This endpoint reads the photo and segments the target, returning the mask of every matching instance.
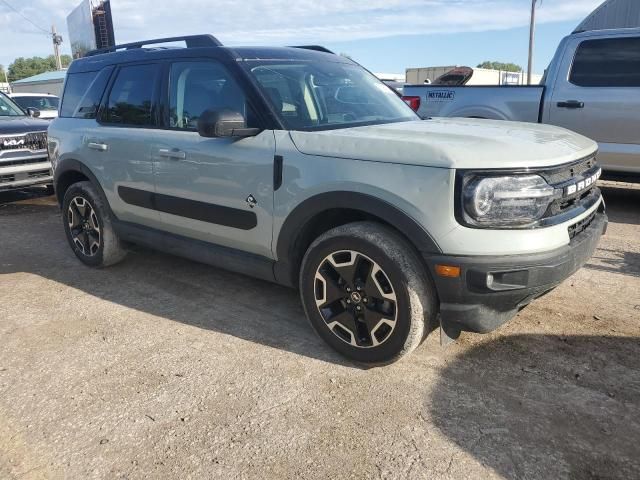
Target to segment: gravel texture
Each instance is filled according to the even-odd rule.
[[[120,264],[100,271],[82,266],[67,246],[56,202],[33,192],[0,193],[0,479],[183,478],[520,478],[623,479],[640,478],[640,187],[630,184],[604,183],[611,224],[592,261],[550,294],[536,301],[500,330],[488,335],[466,334],[444,350],[435,331],[407,359],[387,367],[363,369],[337,356],[311,331],[295,291],[145,249],[136,249]]]

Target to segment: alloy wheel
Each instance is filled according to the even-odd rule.
[[[377,263],[367,256],[354,250],[341,250],[330,254],[321,261],[316,271],[314,282],[314,295],[318,311],[331,332],[343,341],[355,347],[362,348],[377,347],[389,339],[396,326],[398,313],[396,294],[389,277]]]
[[[89,202],[82,197],[77,196],[72,199],[69,205],[67,213],[67,220],[72,240],[76,247],[86,256],[93,256],[97,254],[100,246],[101,236],[100,228],[97,216],[93,208]]]

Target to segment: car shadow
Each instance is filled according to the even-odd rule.
[[[640,253],[610,249],[600,247],[594,254],[589,263],[585,265],[587,269],[621,274],[634,277],[640,277]]]
[[[0,274],[23,272],[38,275],[104,300],[158,317],[158,321],[165,319],[219,332],[274,348],[281,349],[323,361],[354,368],[366,368],[346,360],[328,347],[315,333],[305,317],[296,291],[275,284],[135,246],[121,263],[104,269],[93,269],[80,263],[67,244],[58,207],[52,197],[2,205],[0,209]]]
[[[640,344],[637,338],[585,336],[517,335],[481,343],[465,351],[446,366],[425,405],[438,428],[450,439],[481,462],[505,478],[524,478],[621,479],[640,478]]]
[[[640,225],[640,189],[629,188],[622,184],[610,184],[601,187],[605,201],[610,222],[623,225]],[[635,277],[640,277],[640,253],[621,249],[600,247],[595,253],[590,261],[584,267],[588,269],[620,274]]]
[[[621,223],[635,225],[640,225],[640,188],[627,188],[622,184],[612,184],[614,185],[600,186],[607,208],[607,213],[611,222]]]
[[[0,191],[0,205],[3,205],[15,202],[48,197],[52,194],[44,187],[36,187],[38,186],[21,189]]]

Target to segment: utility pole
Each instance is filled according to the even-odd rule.
[[[536,5],[538,0],[532,0],[531,11],[530,29],[529,42],[528,65],[527,74],[527,84],[531,86],[532,79],[533,59],[534,47],[535,29],[535,25]]]
[[[61,71],[62,67],[59,48],[63,41],[62,36],[57,34],[55,25],[52,25],[51,35],[52,37],[54,51],[54,55],[56,63],[56,69]]]

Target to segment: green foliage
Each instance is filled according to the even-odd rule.
[[[9,65],[8,72],[9,81],[11,82],[56,69],[55,57],[51,55],[47,57],[34,57],[28,58],[20,57],[15,59],[13,63]],[[72,59],[69,55],[62,55],[61,58],[62,66],[66,67],[70,64]]]
[[[507,63],[492,61],[485,61],[478,65],[477,64],[477,68],[481,68],[497,70],[511,72],[521,72],[523,71],[522,67],[513,63]]]

